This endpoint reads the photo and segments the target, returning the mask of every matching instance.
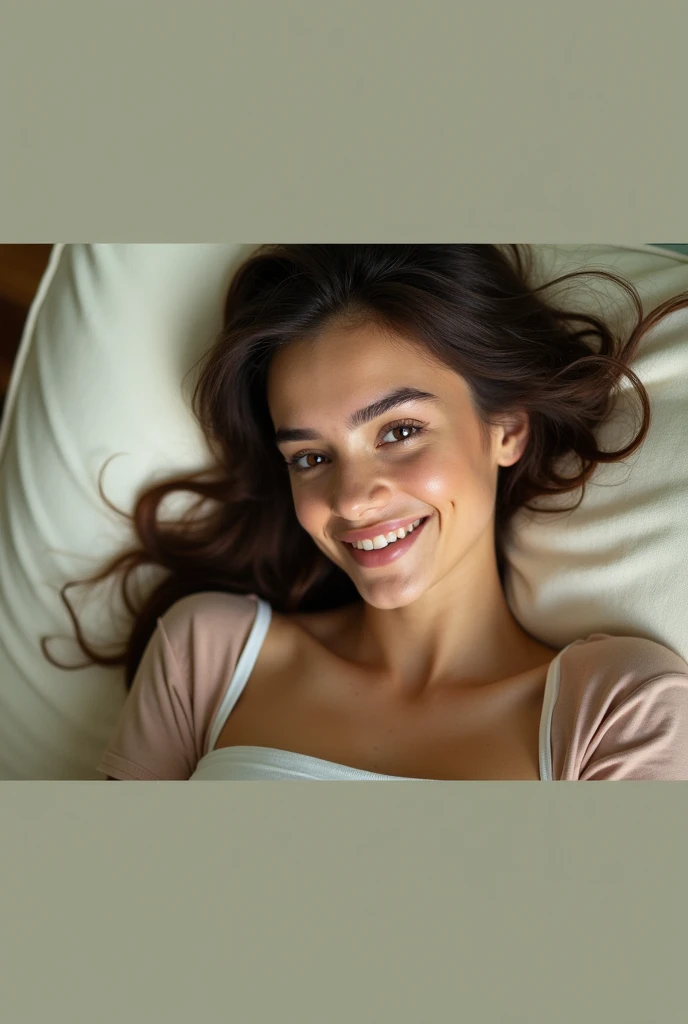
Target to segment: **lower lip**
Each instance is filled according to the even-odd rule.
[[[365,567],[376,567],[390,564],[404,555],[414,543],[428,521],[429,517],[424,520],[409,534],[402,539],[389,544],[384,548],[369,550],[363,550],[345,543],[346,550],[358,564]]]

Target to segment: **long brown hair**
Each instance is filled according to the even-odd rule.
[[[231,281],[226,299],[223,332],[202,360],[192,400],[193,411],[205,433],[213,456],[212,469],[168,479],[139,493],[132,516],[114,509],[131,521],[137,543],[85,580],[67,583],[60,591],[88,664],[123,665],[129,688],[158,618],[180,598],[203,590],[258,594],[281,613],[338,607],[358,598],[350,577],[326,558],[296,520],[287,471],[276,446],[266,398],[266,374],[273,352],[295,340],[315,335],[334,319],[376,323],[416,341],[465,379],[484,428],[515,409],[529,413],[528,446],[517,464],[499,469],[495,517],[495,544],[500,577],[504,581],[503,537],[515,512],[539,497],[582,489],[577,503],[559,511],[572,511],[584,499],[585,485],[599,463],[620,461],[641,446],[650,426],[650,404],[645,388],[629,366],[642,337],[664,316],[688,304],[688,294],[670,300],[645,317],[636,288],[610,270],[578,270],[534,288],[529,282],[531,253],[526,247],[448,244],[309,244],[261,246],[244,261]],[[119,651],[110,655],[95,650],[85,639],[66,592],[70,587],[104,581],[114,573],[133,623]],[[624,343],[604,321],[589,313],[565,311],[540,294],[553,285],[591,274],[620,285],[635,307],[638,322]],[[615,452],[601,452],[594,432],[610,412],[621,377],[628,377],[642,404],[642,424],[632,441]],[[138,567],[157,566],[164,576],[137,605],[129,588]],[[190,512],[163,522],[159,509],[166,497],[183,491],[195,496]],[[580,471],[570,478],[555,473],[554,461],[570,452],[580,460]],[[43,636],[42,651],[53,664],[66,669],[50,656]]]

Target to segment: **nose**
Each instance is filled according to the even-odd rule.
[[[389,505],[392,490],[389,483],[384,481],[372,468],[361,464],[345,466],[341,464],[333,475],[333,485],[330,504],[332,513],[340,518],[353,522],[371,512]]]

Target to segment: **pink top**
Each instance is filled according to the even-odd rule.
[[[235,746],[214,750],[222,727],[248,681],[270,622],[271,607],[256,596],[206,592],[180,599],[160,620],[145,650],[134,683],[98,770],[106,775],[125,780],[270,780],[274,779],[428,781],[368,772],[306,755],[267,747]],[[567,645],[552,661],[547,677],[540,727],[540,780],[688,780],[688,665],[676,653],[649,639],[596,633]]]

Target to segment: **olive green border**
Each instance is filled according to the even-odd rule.
[[[0,241],[10,242],[83,241],[533,241],[633,243],[651,237],[687,237],[685,97],[685,3],[443,4],[199,2],[9,0],[3,7],[0,53],[3,98]],[[688,844],[688,808],[684,784],[633,783],[593,787],[526,784],[354,785],[226,784],[141,786],[29,782],[1,784],[2,942],[0,1004],[7,1022],[173,1022],[226,1017],[244,1024],[370,1022],[676,1022],[686,1020],[684,911]]]

